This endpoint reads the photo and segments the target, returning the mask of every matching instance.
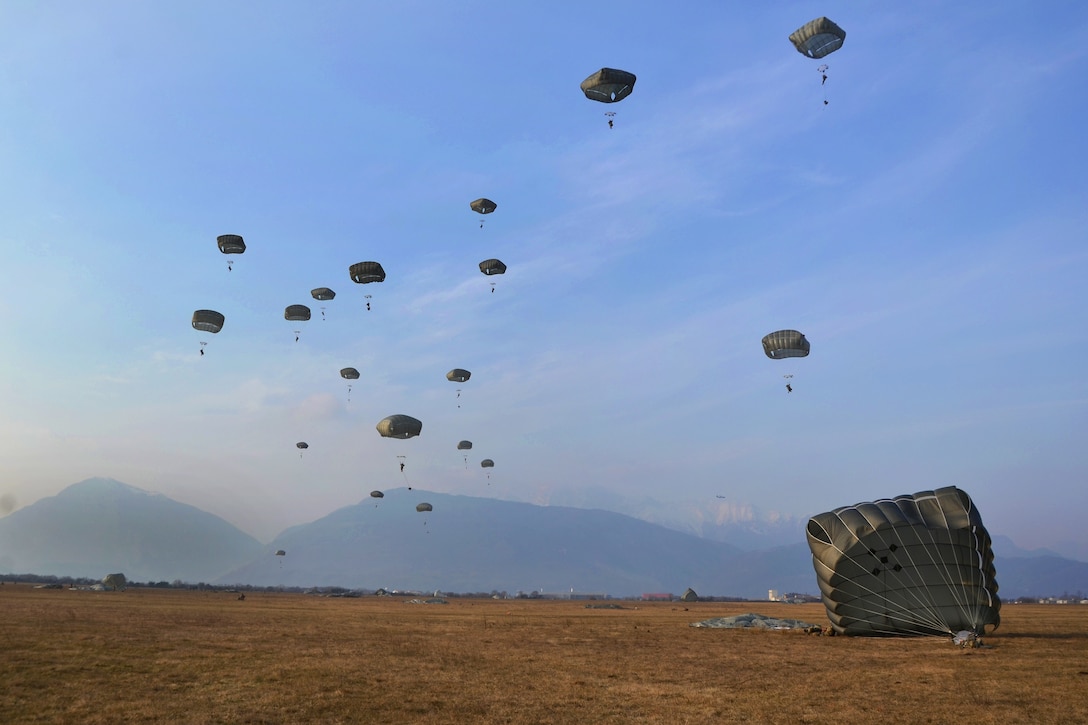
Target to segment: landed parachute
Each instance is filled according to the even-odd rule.
[[[810,518],[806,535],[823,600],[833,628],[842,635],[953,636],[965,630],[981,637],[986,625],[998,627],[1000,606],[990,537],[968,494],[953,486],[838,508]]]
[[[226,234],[217,237],[217,243],[221,252],[228,255],[245,253],[246,247],[242,236],[233,234]],[[232,270],[233,260],[228,260],[228,271]]]
[[[377,423],[376,428],[382,437],[405,439],[417,436],[421,433],[422,422],[410,416],[401,414],[397,414],[386,417]]]

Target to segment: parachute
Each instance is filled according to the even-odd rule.
[[[433,511],[433,506],[429,503],[424,502],[417,504],[416,509],[417,512],[428,512]]]
[[[384,498],[384,493],[379,490],[375,490],[370,492],[370,497],[378,499]]]
[[[277,556],[285,556],[285,550],[280,549],[275,552],[276,557]]]
[[[448,381],[457,382],[465,382],[470,378],[471,374],[469,371],[462,369],[456,368],[449,371],[446,376]]]
[[[840,27],[826,17],[821,17],[811,21],[795,31],[788,37],[800,54],[813,59],[820,59],[839,49],[843,44],[846,34]],[[828,78],[827,72],[829,65],[823,64],[816,69],[821,75],[821,86],[825,85]],[[828,104],[825,90],[824,105]]]
[[[112,573],[105,576],[102,580],[102,584],[107,588],[118,591],[124,590],[127,585],[127,579],[123,573]]]
[[[382,437],[398,438],[405,439],[417,436],[421,433],[422,422],[410,416],[398,414],[385,417],[375,426]]]
[[[382,282],[386,279],[386,274],[380,263],[373,261],[366,261],[351,265],[349,268],[349,274],[352,280],[357,283],[362,284],[377,282]]]
[[[480,464],[482,468],[488,469],[494,467],[494,461],[491,459],[483,459]],[[490,470],[487,474],[488,481],[490,479]]]
[[[839,49],[843,44],[846,33],[837,24],[825,17],[820,17],[809,22],[789,35],[789,39],[800,53],[812,59],[820,59]]]
[[[296,448],[300,450],[300,460],[303,455],[301,451],[303,451],[309,448],[309,444],[303,441],[299,441],[301,442],[296,443]]]
[[[485,198],[480,198],[470,202],[470,209],[482,215],[486,215],[494,212],[497,208],[497,204],[489,199]],[[483,229],[484,221],[481,217],[480,226]]]
[[[781,359],[807,356],[810,351],[810,344],[802,333],[794,330],[780,330],[767,335],[761,340],[766,356],[773,359]]]
[[[357,369],[352,367],[348,367],[340,370],[340,374],[342,378],[352,380],[359,379],[360,375]]]
[[[457,450],[471,450],[473,446],[472,442],[467,440],[461,440],[457,445]]]
[[[217,236],[217,243],[220,250],[223,254],[241,254],[245,252],[246,246],[241,235],[227,234]],[[233,260],[228,260],[228,271],[232,270]]]
[[[806,528],[807,538],[827,615],[837,633],[853,635],[951,636],[965,630],[981,636],[987,624],[995,628],[1000,624],[1000,606],[990,537],[968,493],[952,486],[838,508],[811,518]]]
[[[336,295],[334,291],[326,287],[320,287],[312,290],[311,294],[314,299],[321,301],[328,301],[334,299]]]
[[[197,310],[193,313],[191,326],[198,331],[215,334],[220,332],[225,322],[225,317],[219,312],[212,310]],[[206,341],[200,341],[201,348],[200,353],[203,357],[204,353],[203,347],[207,344]]]
[[[588,99],[606,103],[620,102],[632,92],[636,79],[635,75],[626,71],[607,68],[603,68],[588,77],[580,84],[580,88]]]
[[[507,267],[501,260],[493,258],[480,262],[479,267],[482,273],[489,276],[505,274]],[[495,283],[491,282],[492,291],[494,293]]]
[[[285,308],[284,318],[289,321],[296,322],[308,321],[311,316],[311,312],[308,306],[302,305],[290,305]],[[299,342],[300,330],[295,330],[295,341]]]

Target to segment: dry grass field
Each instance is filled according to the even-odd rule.
[[[11,583],[0,587],[0,722],[83,723],[159,722],[198,723],[409,723],[700,723],[736,721],[858,723],[1088,723],[1088,606],[1006,605],[1003,626],[980,649],[962,650],[940,639],[870,639],[810,636],[802,633],[691,628],[691,622],[749,612],[826,624],[822,606],[767,603],[620,603],[625,609],[588,609],[585,602],[450,599],[448,605],[413,604],[398,598],[337,599],[291,594],[248,593],[244,602],[229,593],[145,589],[111,592],[36,589]]]

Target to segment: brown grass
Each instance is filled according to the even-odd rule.
[[[133,589],[122,593],[49,590],[8,584],[0,588],[0,721],[7,723],[232,722],[518,723],[897,722],[1088,723],[1088,606],[1006,605],[1003,626],[978,650],[961,650],[940,639],[870,639],[810,636],[800,633],[691,628],[690,622],[751,611],[825,624],[822,606],[767,603],[623,603],[624,610],[588,609],[583,602],[547,601],[450,600],[449,605],[417,605],[387,598],[333,599],[291,594],[248,593],[245,602],[228,593]]]

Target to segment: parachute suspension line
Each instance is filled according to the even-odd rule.
[[[608,125],[610,129],[614,128],[614,118],[616,114],[615,112],[610,111],[604,113],[608,118]]]
[[[367,311],[371,311],[371,305],[370,300],[372,296],[373,295],[367,294],[364,296],[367,301],[366,302],[366,307]]]
[[[829,68],[828,64],[823,64],[817,68],[818,72],[821,73],[821,85],[823,88],[824,96],[823,101],[823,105],[828,105],[826,86],[826,82],[828,78],[827,72]]]
[[[495,282],[491,282],[490,284],[491,288],[491,293],[494,293],[495,291],[496,284]]]
[[[233,260],[228,260],[228,272],[232,271],[232,266]]]
[[[325,321],[326,319],[325,313],[326,307],[322,306],[320,309],[321,309],[322,320]]]
[[[787,393],[792,393],[792,389],[793,390],[791,381],[794,375],[791,374],[786,374],[782,376],[786,381],[786,387]]]
[[[204,347],[207,345],[207,341],[200,341],[199,343],[201,347],[200,348],[200,355],[203,356],[205,355]]]
[[[301,330],[296,330],[294,331],[295,337],[295,343],[299,342]]]

